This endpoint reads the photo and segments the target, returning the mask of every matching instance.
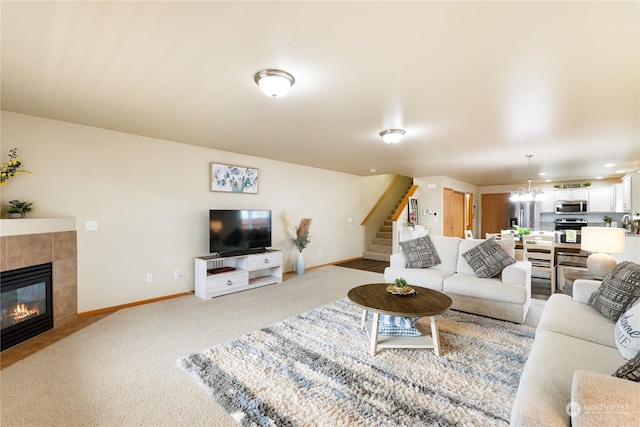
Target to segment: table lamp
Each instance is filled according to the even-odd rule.
[[[581,249],[592,253],[587,260],[587,268],[590,274],[599,279],[604,278],[608,273],[614,269],[617,264],[616,260],[608,254],[613,253],[624,253],[625,231],[623,228],[602,227],[583,227],[581,230]]]

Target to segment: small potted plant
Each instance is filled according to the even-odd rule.
[[[7,210],[9,218],[22,218],[26,217],[26,214],[32,212],[33,208],[32,207],[33,202],[16,200],[9,201],[10,206]]]
[[[605,225],[605,227],[609,227],[611,226],[612,218],[608,216],[604,216],[603,221],[604,219]]]
[[[520,238],[521,238],[525,235],[527,235],[531,234],[531,230],[529,228],[525,228],[517,226],[515,226],[516,230],[517,231]]]
[[[400,277],[401,278],[396,278],[394,281],[394,287],[400,290],[405,289],[403,288],[407,287],[407,282],[404,278]]]

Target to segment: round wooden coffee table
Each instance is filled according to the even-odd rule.
[[[378,283],[359,286],[349,290],[347,297],[353,304],[363,309],[362,325],[370,334],[370,351],[373,356],[379,348],[433,348],[436,355],[440,355],[439,340],[435,317],[442,314],[448,310],[452,303],[451,298],[445,294],[431,289],[415,286],[410,286],[418,292],[412,295],[402,296],[390,294],[386,289],[389,283]],[[430,317],[431,331],[421,329],[421,325],[415,325],[424,335],[416,337],[384,336],[378,336],[379,314],[407,317]],[[373,312],[373,320],[368,320],[368,312]]]

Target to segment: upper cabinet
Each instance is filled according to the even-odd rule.
[[[632,212],[636,213],[640,212],[640,173],[626,174],[622,179],[622,203],[624,212]]]
[[[619,184],[614,184],[613,186],[614,198],[614,212],[624,212],[623,203],[623,184],[621,183]]]
[[[613,189],[612,187],[598,187],[596,188],[589,188],[588,193],[589,196],[588,201],[588,212],[614,212],[615,207],[614,204],[615,201]]]
[[[545,198],[541,199],[541,212],[544,213],[555,213],[555,191],[551,190],[546,190],[544,193]]]
[[[588,190],[580,188],[581,189],[560,189],[556,190],[555,195],[555,201],[568,200],[588,200]]]

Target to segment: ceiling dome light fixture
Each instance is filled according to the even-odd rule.
[[[254,80],[264,94],[275,99],[286,95],[289,90],[295,83],[295,78],[291,74],[281,70],[271,69],[267,69],[257,72],[254,76]]]
[[[380,132],[379,134],[382,138],[385,143],[390,144],[394,144],[399,143],[405,133],[405,131],[401,129],[388,129]]]
[[[518,188],[514,194],[510,198],[511,201],[533,201],[540,200],[546,197],[541,189],[535,187],[531,187],[532,180],[530,178],[530,174],[531,158],[534,155],[525,155],[528,159],[529,163],[528,176],[528,188],[522,187]]]

